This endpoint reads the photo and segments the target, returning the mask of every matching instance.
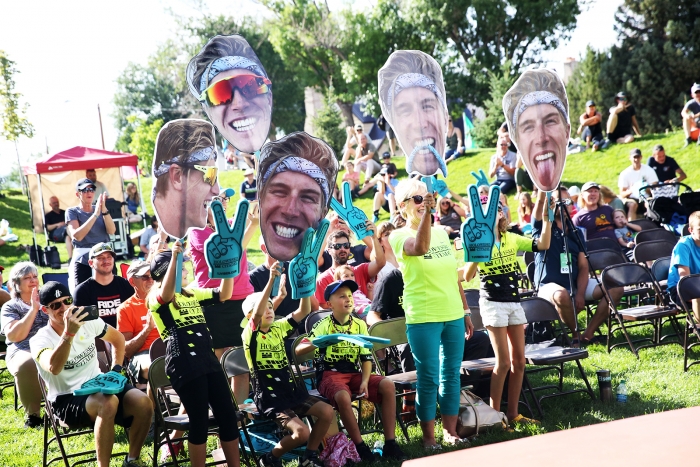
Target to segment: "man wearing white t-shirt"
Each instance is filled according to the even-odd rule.
[[[658,183],[658,178],[656,172],[649,166],[641,162],[642,154],[640,149],[634,148],[630,153],[631,166],[626,168],[620,173],[618,184],[620,197],[624,201],[628,211],[628,221],[636,220],[641,206],[641,211],[645,212],[645,205],[639,202],[639,188],[646,185],[650,185]]]
[[[140,453],[149,429],[153,410],[150,399],[142,392],[127,384],[120,393],[113,395],[99,393],[75,397],[73,392],[85,383],[100,374],[95,343],[97,337],[113,345],[113,360],[116,364],[112,370],[120,373],[124,354],[124,338],[122,334],[99,318],[86,321],[81,308],[73,306],[69,290],[65,285],[50,280],[39,290],[39,299],[43,312],[49,315],[49,323],[38,331],[30,340],[31,353],[37,364],[40,375],[48,387],[47,401],[60,421],[71,428],[94,427],[98,467],[109,467],[115,433],[114,424],[129,428],[129,453],[122,467],[135,467],[147,465],[139,460]]]

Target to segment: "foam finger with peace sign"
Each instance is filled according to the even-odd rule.
[[[210,207],[213,213],[216,231],[205,243],[205,257],[209,270],[210,278],[224,279],[237,277],[240,273],[239,265],[243,250],[242,244],[249,207],[249,202],[245,199],[241,199],[238,204],[232,226],[229,226],[223,206],[218,200],[213,201]]]
[[[289,265],[289,277],[292,290],[292,299],[296,300],[313,295],[316,289],[316,280],[318,272],[318,259],[329,225],[328,220],[324,219],[320,222],[317,231],[309,227],[304,236],[300,252],[296,257],[292,259]]]
[[[479,169],[479,173],[478,174],[472,170],[471,174],[476,180],[477,187],[478,186],[489,186],[490,184],[486,175],[483,170],[484,169]]]
[[[497,221],[500,192],[500,188],[496,186],[492,186],[489,194],[487,211],[484,213],[476,185],[471,185],[468,187],[470,203],[472,210],[472,216],[463,223],[461,227],[461,235],[464,247],[464,260],[467,262],[487,262],[491,261],[491,255],[495,239],[495,232]]]
[[[330,206],[338,215],[342,219],[346,222],[357,238],[359,240],[372,234],[366,228],[367,215],[360,209],[354,206],[352,202],[352,197],[349,183],[347,181],[343,183],[343,205],[334,198],[331,198]]]

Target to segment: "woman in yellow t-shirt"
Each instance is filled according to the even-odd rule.
[[[463,443],[456,431],[460,386],[459,371],[463,354],[465,330],[468,338],[473,334],[473,328],[469,311],[456,270],[458,265],[447,234],[441,227],[431,227],[431,209],[435,207],[434,195],[429,193],[425,184],[415,179],[400,181],[395,190],[396,198],[401,215],[406,219],[406,226],[391,233],[389,241],[399,263],[404,278],[403,304],[406,318],[408,339],[416,366],[418,399],[415,405],[423,435],[423,446],[437,449],[434,428],[437,401],[440,405],[445,443],[450,444]]]
[[[511,371],[508,390],[508,408],[506,414],[511,424],[522,423],[540,423],[518,414],[518,405],[525,367],[525,334],[523,325],[527,323],[524,311],[521,305],[517,283],[518,268],[517,259],[518,251],[541,251],[549,249],[551,234],[551,221],[543,223],[542,235],[536,239],[527,238],[507,231],[509,224],[499,202],[497,226],[495,234],[496,240],[492,250],[492,261],[485,263],[468,263],[465,272],[465,280],[469,281],[475,276],[478,268],[481,284],[479,304],[482,321],[488,331],[496,358],[496,362],[491,380],[490,392],[491,406],[500,411],[503,388],[506,375]],[[534,220],[541,220],[546,193],[540,191],[533,212]],[[488,197],[482,197],[482,203],[488,202]]]

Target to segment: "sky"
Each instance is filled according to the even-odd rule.
[[[144,64],[159,45],[176,36],[176,24],[168,9],[182,16],[195,16],[199,13],[197,0],[123,0],[119,2],[98,2],[87,0],[50,1],[46,0],[24,0],[3,3],[0,25],[0,48],[7,53],[19,72],[15,77],[16,91],[22,94],[21,103],[29,103],[28,118],[35,128],[34,139],[20,138],[18,146],[20,159],[24,165],[32,154],[55,153],[75,146],[102,147],[98,104],[100,108],[105,148],[111,151],[116,140],[117,130],[114,125],[112,100],[116,89],[116,79],[130,62]],[[623,0],[592,0],[586,10],[579,15],[571,39],[554,50],[546,53],[544,58],[555,68],[568,57],[580,58],[588,44],[599,50],[606,48],[617,41],[613,28],[614,13]],[[255,15],[262,8],[252,0],[206,0],[206,8],[212,13]],[[7,174],[18,159],[14,145],[3,140],[0,144],[0,175]],[[353,3],[360,8],[372,7],[372,0]],[[330,0],[331,6],[342,5],[341,0]]]

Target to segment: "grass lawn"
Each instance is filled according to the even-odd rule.
[[[582,363],[597,396],[596,368],[611,369],[614,390],[621,379],[627,380],[629,399],[627,404],[604,404],[599,401],[591,401],[584,393],[548,400],[543,403],[545,413],[541,427],[523,429],[514,433],[482,434],[471,445],[479,445],[655,412],[700,405],[700,380],[695,367],[685,374],[682,369],[682,348],[678,345],[670,345],[641,351],[638,361],[629,350],[617,349],[610,354],[600,344],[589,347],[590,357]],[[695,146],[682,150],[683,138],[682,132],[664,135],[647,135],[631,145],[616,145],[603,152],[594,153],[588,152],[569,156],[563,178],[564,185],[580,185],[591,179],[616,189],[618,173],[629,164],[629,150],[639,146],[646,160],[655,144],[663,144],[668,155],[674,157],[688,175],[686,183],[695,188],[700,180],[700,165],[695,161],[700,152]],[[29,431],[24,429],[21,413],[13,411],[11,390],[6,390],[0,404],[0,445],[4,447],[0,452],[0,466],[28,467],[41,465],[42,439],[41,430]],[[0,217],[8,220],[13,230],[19,237],[19,242],[0,247],[0,263],[8,269],[19,260],[28,260],[28,255],[15,247],[19,244],[31,244],[32,236],[27,202],[20,192],[10,191],[5,198],[0,198]],[[486,172],[490,157],[494,151],[490,149],[473,151],[449,165],[448,185],[456,191],[465,195],[467,185],[475,181],[469,172],[483,168]],[[401,445],[411,458],[429,455],[420,448],[420,430],[415,426],[410,429],[411,441],[407,443],[399,437]],[[221,173],[221,187],[234,187],[238,193],[243,178],[241,170]],[[255,237],[248,248],[248,257],[258,265],[263,261]],[[579,384],[572,366],[568,366],[565,379],[565,387]],[[355,203],[371,215],[371,192]],[[531,378],[533,383],[554,382],[554,376],[536,375]],[[72,441],[71,446],[92,447],[92,440],[86,438]],[[127,441],[119,428],[115,450],[124,448]],[[142,193],[150,193],[151,179],[142,179]],[[68,261],[65,248],[59,244],[59,251],[64,264]],[[515,200],[509,197],[510,210],[515,214],[517,206]],[[395,160],[403,177],[404,158]],[[371,447],[377,435],[367,435],[366,441]],[[236,203],[231,203],[228,215],[233,215]],[[9,380],[6,372],[0,376],[0,382]],[[381,220],[388,220],[388,215],[382,211]],[[635,330],[632,335],[638,335],[647,331]],[[112,466],[121,465],[121,461],[114,460]],[[142,456],[146,460],[150,445]],[[43,246],[44,242],[42,234],[38,240]],[[575,449],[574,454],[585,456]]]

